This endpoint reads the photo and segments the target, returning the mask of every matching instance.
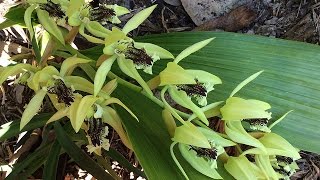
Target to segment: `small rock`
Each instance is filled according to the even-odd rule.
[[[265,24],[269,25],[273,25],[277,24],[278,18],[277,17],[273,17],[272,19],[265,21]]]
[[[181,1],[179,0],[164,0],[164,3],[165,1],[168,5],[169,4],[173,6],[177,6],[181,5]]]

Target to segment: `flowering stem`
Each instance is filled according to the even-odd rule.
[[[173,147],[174,149],[174,146],[178,143],[176,142],[172,142],[172,144],[170,146],[170,152],[171,156],[173,159],[175,163],[178,167],[179,169],[187,180],[189,180],[188,176],[187,175],[177,159],[174,154]]]

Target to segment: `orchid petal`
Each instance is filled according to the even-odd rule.
[[[209,161],[202,157],[199,157],[195,151],[191,150],[189,145],[187,145],[179,143],[179,146],[178,146],[181,153],[181,154],[190,165],[199,172],[211,178],[216,179],[223,179],[216,170],[217,166],[217,162],[215,161]]]
[[[232,97],[233,96],[246,85],[250,82],[252,81],[264,71],[260,71],[252,75],[240,83],[232,92],[229,97]]]
[[[259,148],[260,149],[266,154],[267,152],[265,146],[258,140],[248,134],[242,126],[240,121],[229,121],[225,122],[225,131],[228,136],[228,137],[235,142],[248,145]]]
[[[214,38],[209,38],[211,39],[207,39],[194,44],[191,46],[182,51],[175,59],[173,62],[176,63],[178,63],[183,59],[193,53],[199,50],[211,42]]]
[[[150,7],[143,10],[139,12],[130,19],[123,28],[122,31],[126,34],[127,34],[131,31],[137,28],[140,24],[146,20],[156,7],[158,5],[154,5]]]
[[[38,91],[37,91],[35,95],[31,100],[24,111],[21,118],[20,126],[20,130],[22,130],[25,125],[29,123],[32,118],[37,114],[42,104],[43,100],[46,95],[47,91],[46,89],[42,89]]]
[[[154,55],[158,56],[162,59],[173,59],[174,57],[170,52],[163,48],[154,44],[148,43],[146,43],[134,42],[134,47],[141,49],[142,49],[142,48],[146,50],[147,54],[152,55],[150,56]]]
[[[180,66],[172,62],[170,62],[167,64],[167,68],[160,72],[160,86],[169,85],[188,84],[196,84],[196,82],[192,75],[191,75],[185,70]]]
[[[106,77],[110,70],[113,64],[117,57],[118,56],[113,55],[113,56],[104,61],[98,69],[95,75],[94,82],[94,96],[98,96],[97,95],[100,91],[106,79]]]
[[[254,100],[251,99],[247,100],[241,98],[235,97],[231,97],[227,99],[226,104],[220,109],[222,116],[223,120],[230,121],[239,121],[245,119],[265,118],[270,119],[271,117],[271,113],[266,111],[272,107],[269,104],[262,101]]]
[[[199,147],[206,148],[211,148],[211,147],[208,140],[201,132],[197,127],[190,122],[186,122],[185,124],[181,126],[176,128],[175,131],[174,137],[172,139],[173,141],[181,143]]]
[[[135,67],[135,66],[132,60],[123,59],[119,59],[118,57],[118,62],[117,60],[120,69],[121,69],[122,72],[134,79],[139,83],[146,92],[147,94],[152,95],[154,95],[153,94],[146,82],[145,82],[139,74]]]
[[[193,103],[191,99],[190,99],[186,93],[187,92],[177,90],[175,87],[169,87],[168,91],[171,97],[174,101],[180,105],[189,109],[193,111],[201,121],[207,125],[209,124],[209,123],[204,113],[198,106]]]

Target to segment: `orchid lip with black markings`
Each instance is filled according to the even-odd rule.
[[[274,170],[280,174],[284,175],[285,176],[290,176],[291,174],[291,172],[290,171],[286,171],[283,166],[278,166],[281,168],[274,168]]]
[[[92,6],[92,8],[90,12],[90,18],[88,18],[92,21],[98,21],[102,23],[109,22],[111,21],[109,19],[116,15],[114,10],[110,8],[107,8],[105,5],[101,4],[97,5],[99,6]]]
[[[178,88],[178,90],[182,90],[186,92],[188,96],[205,96],[207,95],[207,91],[205,87],[204,88],[203,83],[201,83],[196,79],[195,78],[196,84],[179,85],[177,86]]]
[[[48,93],[52,94],[56,94],[58,97],[58,102],[60,103],[64,103],[68,106],[70,106],[73,101],[74,103],[74,96],[72,91],[71,88],[67,87],[64,82],[60,79],[56,79],[54,85],[54,86],[48,88]]]
[[[153,59],[146,53],[145,49],[139,49],[132,46],[130,48],[129,46],[125,53],[125,57],[126,59],[130,59],[135,63],[133,64],[148,66],[152,66],[153,64]]]
[[[89,128],[88,132],[87,132],[90,137],[91,141],[94,146],[100,146],[101,144],[101,137],[104,133],[105,128],[103,127],[107,126],[103,123],[101,118],[97,118],[97,119],[92,117],[88,119],[88,124]]]
[[[65,16],[65,12],[62,11],[64,10],[62,10],[60,5],[58,4],[53,3],[51,0],[48,0],[46,4],[42,4],[40,5],[40,9],[47,11],[51,17],[55,17],[62,18]]]
[[[245,119],[243,120],[247,122],[252,126],[266,126],[268,123],[268,119],[266,118],[255,118],[253,119]]]
[[[289,164],[293,163],[293,159],[291,157],[281,156],[276,156],[277,161],[279,162],[283,162],[287,164]]]
[[[194,150],[197,154],[197,156],[202,157],[204,157],[208,159],[216,160],[217,158],[217,149],[215,148],[200,148],[192,146],[191,145],[189,150]]]

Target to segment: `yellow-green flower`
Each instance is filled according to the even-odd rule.
[[[227,162],[224,166],[225,168],[235,179],[240,180],[253,180],[264,179],[266,178],[261,169],[255,164],[249,161],[245,156],[241,155],[238,157],[229,157]]]
[[[141,77],[136,69],[142,69],[146,72],[150,74],[152,73],[152,67],[155,61],[162,59],[168,59],[173,58],[172,54],[166,50],[156,45],[148,43],[140,43],[136,42],[131,38],[127,36],[129,32],[137,28],[152,12],[156,6],[155,5],[143,10],[138,13],[128,21],[121,31],[117,28],[113,27],[111,32],[104,38],[106,38],[104,42],[105,46],[103,50],[104,54],[110,56],[110,57],[102,63],[97,72],[95,79],[95,94],[100,90],[104,81],[106,76],[111,68],[114,61],[117,60],[119,68],[121,69],[123,73],[136,80],[149,95],[153,95],[150,89],[146,83]]]
[[[219,77],[207,72],[200,70],[192,70],[188,69],[186,70],[177,64],[173,62],[169,62],[164,70],[160,74],[160,86],[169,85],[175,85],[175,88],[179,91],[183,91],[191,98],[195,98],[198,104],[202,106],[207,106],[207,96],[210,91],[214,90],[214,85],[222,83]]]
[[[267,111],[272,107],[267,103],[262,101],[261,101],[253,99],[245,99],[238,97],[234,97],[235,92],[236,93],[243,87],[251,81],[255,79],[262,71],[259,72],[254,74],[249,77],[239,84],[233,91],[230,96],[226,101],[226,103],[220,110],[222,117],[223,120],[228,121],[244,121],[249,123],[252,130],[257,130],[266,132],[270,132],[271,131],[267,126],[272,113]]]
[[[115,23],[117,24],[121,22],[118,17],[119,16],[129,13],[129,10],[123,7],[117,5],[113,5],[99,4],[98,6],[94,7],[89,3],[87,3],[83,0],[70,0],[70,2],[67,7],[66,12],[68,17],[68,21],[71,26],[78,26],[82,23],[87,23],[89,19],[91,21],[96,21],[102,24],[106,24],[107,22],[111,23]]]
[[[88,118],[87,123],[88,125],[87,136],[89,144],[86,146],[88,150],[89,153],[95,152],[96,154],[101,155],[101,149],[104,149],[108,151],[110,146],[109,140],[107,139],[108,133],[108,126],[105,124],[103,122],[101,118],[96,118],[90,117],[92,118]]]

